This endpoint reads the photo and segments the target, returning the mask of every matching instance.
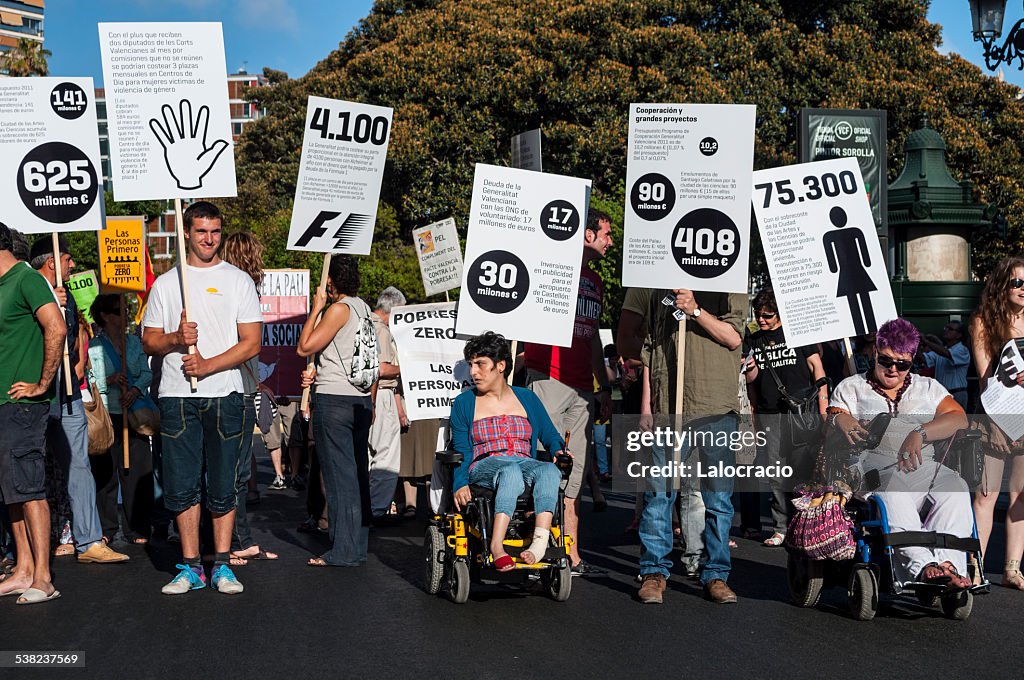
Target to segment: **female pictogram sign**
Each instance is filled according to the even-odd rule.
[[[876,332],[877,328],[869,293],[878,290],[866,269],[872,266],[864,233],[861,228],[855,226],[847,228],[847,214],[843,208],[836,206],[831,209],[829,214],[830,220],[836,229],[828,231],[822,239],[830,272],[839,274],[836,298],[847,297],[856,335],[863,335]]]

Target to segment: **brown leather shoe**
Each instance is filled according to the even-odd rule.
[[[720,604],[733,603],[737,603],[737,596],[731,589],[723,579],[713,579],[704,586],[705,595],[710,600]]]
[[[638,597],[641,602],[647,604],[661,604],[663,601],[663,594],[667,586],[666,578],[661,574],[656,573],[652,574],[647,574],[642,577],[642,582],[638,592]]]
[[[100,563],[104,564],[125,562],[130,559],[128,555],[117,552],[109,548],[104,542],[100,541],[91,545],[85,552],[78,554],[77,559],[79,563]]]

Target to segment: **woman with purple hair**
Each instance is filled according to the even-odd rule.
[[[872,492],[881,497],[887,510],[891,532],[927,531],[970,538],[973,527],[973,517],[968,486],[954,471],[935,460],[934,442],[948,438],[967,425],[967,417],[963,409],[937,380],[909,373],[921,337],[914,325],[902,318],[885,322],[877,331],[873,368],[865,373],[849,377],[839,384],[831,397],[828,424],[842,431],[851,445],[857,445],[868,437],[867,424],[878,414],[888,414],[892,418],[878,446],[861,454],[857,465],[862,475],[878,472],[878,484]],[[948,591],[962,590],[972,586],[967,574],[966,553],[957,550],[916,546],[896,548],[896,562],[902,582],[945,584]]]

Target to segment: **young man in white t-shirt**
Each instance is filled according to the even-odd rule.
[[[235,594],[244,590],[229,567],[230,540],[235,518],[235,484],[243,437],[253,434],[243,432],[243,397],[242,364],[260,353],[262,319],[258,298],[250,276],[219,258],[223,220],[219,209],[210,202],[196,202],[184,212],[184,233],[189,246],[186,260],[191,322],[186,322],[178,267],[159,277],[150,292],[144,319],[143,346],[147,354],[164,356],[158,395],[161,414],[162,459],[164,503],[175,516],[184,556],[178,575],[161,590],[165,594],[180,594],[206,586],[199,550],[200,486],[205,461],[207,479],[207,506],[212,515],[216,559],[211,577],[213,586],[222,593]],[[193,392],[189,379],[198,378],[198,388]]]

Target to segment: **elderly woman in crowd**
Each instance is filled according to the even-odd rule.
[[[518,498],[529,483],[533,485],[533,504],[536,515],[533,542],[520,554],[520,559],[528,564],[539,562],[546,553],[561,476],[555,464],[537,460],[537,441],[541,441],[547,450],[557,455],[564,449],[564,444],[538,397],[530,390],[509,385],[506,380],[513,366],[508,341],[501,335],[488,332],[467,341],[464,351],[476,389],[460,394],[453,402],[450,422],[454,449],[463,454],[462,465],[454,471],[454,500],[458,508],[464,508],[471,500],[470,483],[495,490],[493,529],[490,548],[494,567],[499,571],[513,570],[515,562],[505,551],[503,542]]]
[[[878,414],[890,414],[892,419],[879,446],[861,455],[861,472],[878,471],[880,480],[877,492],[887,509],[891,531],[933,531],[967,538],[972,534],[973,520],[970,496],[966,485],[954,471],[935,460],[934,442],[948,438],[968,423],[963,409],[937,380],[909,373],[921,338],[914,326],[903,318],[882,324],[877,333],[873,357],[875,365],[865,373],[849,377],[838,385],[831,399],[829,423],[844,433],[851,444],[856,445],[869,435],[864,426]],[[972,584],[966,576],[966,553],[956,550],[909,546],[896,549],[897,563],[903,572],[903,580],[944,584],[951,590],[967,589]],[[920,518],[928,503],[932,507]]]

